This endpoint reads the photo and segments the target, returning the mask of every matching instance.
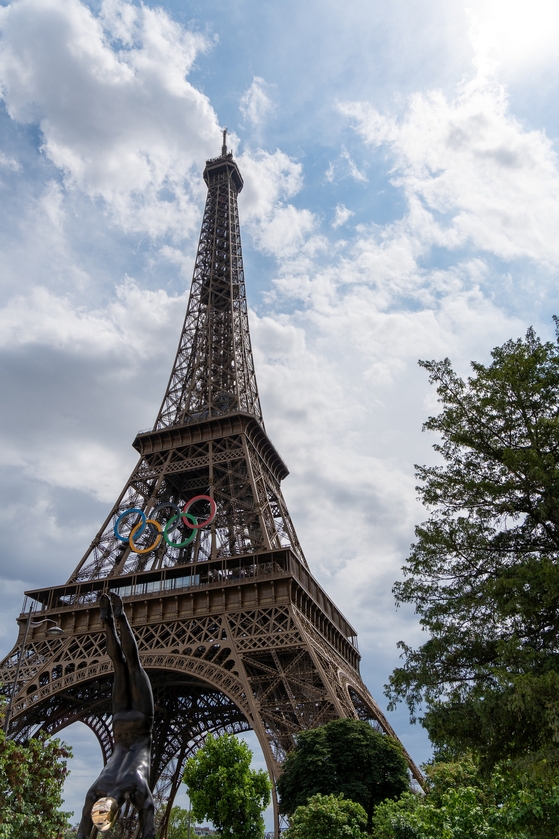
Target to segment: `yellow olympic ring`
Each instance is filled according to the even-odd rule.
[[[147,519],[145,524],[152,524],[160,532],[153,544],[146,548],[142,549],[135,546],[133,538],[137,530],[141,528],[143,523],[140,521],[131,531],[129,539],[131,550],[138,554],[144,554],[156,549],[159,545],[163,536],[162,528],[159,522],[153,519]]]

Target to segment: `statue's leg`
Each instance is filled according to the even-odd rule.
[[[138,839],[155,839],[156,835],[155,822],[155,810],[153,798],[148,786],[145,781],[141,788],[137,790],[131,798],[133,804],[139,812],[139,824]]]
[[[98,797],[95,790],[92,788],[88,791],[82,813],[82,817],[78,828],[77,839],[89,839],[93,825],[91,814],[92,808]]]
[[[122,648],[126,660],[127,676],[130,693],[130,707],[145,714],[149,717],[153,717],[154,711],[153,695],[150,680],[141,665],[137,645],[131,628],[123,608],[122,600],[116,594],[111,594],[111,598],[114,616],[118,623]]]
[[[107,651],[114,667],[114,674],[112,698],[112,709],[113,715],[130,707],[130,699],[125,656],[118,636],[116,631],[115,622],[111,600],[108,595],[102,594],[100,600],[100,612],[101,620],[105,627]]]

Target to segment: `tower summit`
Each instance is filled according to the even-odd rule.
[[[356,633],[310,573],[279,486],[289,471],[265,432],[250,342],[237,199],[244,182],[227,144],[225,129],[221,156],[207,161],[203,176],[208,189],[187,312],[171,374],[153,429],[138,433],[133,444],[140,458],[116,503],[66,584],[27,592],[16,645],[0,666],[0,679],[10,696],[9,736],[22,739],[42,729],[52,734],[79,720],[96,733],[106,761],[113,750],[110,722],[111,671],[96,603],[100,594],[115,590],[124,600],[138,642],[142,663],[152,682],[156,708],[151,784],[160,803],[159,837],[165,837],[169,812],[181,780],[183,765],[207,734],[255,730],[273,780],[297,732],[343,716],[367,719],[385,733],[395,734],[360,677]],[[65,631],[53,638],[44,617],[54,621]],[[421,775],[408,757],[411,771],[418,780]]]

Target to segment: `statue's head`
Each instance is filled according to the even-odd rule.
[[[91,817],[94,825],[100,832],[104,832],[110,829],[115,820],[119,810],[118,802],[113,797],[103,797],[96,801],[92,808]]]

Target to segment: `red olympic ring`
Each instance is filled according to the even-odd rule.
[[[194,496],[183,508],[183,515],[187,513],[191,506],[198,500],[207,500],[210,504],[210,515],[204,522],[196,524],[191,523],[187,523],[187,526],[195,529],[199,529],[210,523],[214,519],[216,512],[216,504],[214,500],[208,496],[204,495]]]

